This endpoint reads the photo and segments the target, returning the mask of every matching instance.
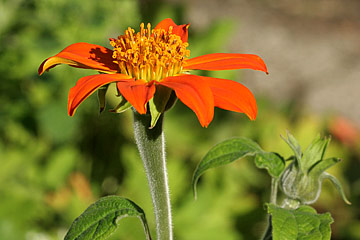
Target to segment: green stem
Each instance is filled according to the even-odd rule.
[[[268,217],[268,225],[266,230],[262,238],[262,240],[271,240],[272,238],[272,219],[270,214]]]
[[[274,178],[272,178],[271,185],[271,190],[270,203],[277,205],[276,204],[277,200],[277,196],[278,184],[279,180]],[[272,220],[271,215],[268,215],[268,225],[266,230],[262,238],[262,240],[271,240],[272,238]]]
[[[157,238],[159,240],[173,240],[172,226],[171,209],[169,191],[167,173],[166,164],[165,147],[164,136],[162,128],[163,120],[163,113],[160,117],[154,128],[150,129],[151,117],[150,115],[140,115],[134,109],[134,128],[135,138],[143,163],[146,173],[151,194],[155,214]]]
[[[277,205],[276,204],[277,200],[277,196],[278,184],[279,180],[274,178],[272,178],[271,185],[271,190],[270,203]]]

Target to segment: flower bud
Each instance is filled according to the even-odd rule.
[[[280,179],[280,188],[287,197],[284,202],[284,206],[291,208],[297,208],[299,204],[295,204],[297,201],[302,204],[313,204],[319,197],[321,190],[322,181],[325,179],[329,179],[333,183],[340,193],[343,199],[346,203],[350,204],[346,197],[338,180],[324,171],[340,161],[338,158],[333,158],[323,159],[327,147],[331,139],[327,138],[321,139],[318,135],[303,153],[296,139],[288,132],[288,139],[284,139],[295,153],[292,161],[284,171]]]
[[[320,179],[316,176],[310,176],[301,172],[294,161],[285,169],[280,181],[280,186],[282,190],[287,197],[291,199],[300,201],[303,204],[311,204],[315,202],[318,198],[320,194],[321,190],[321,183]]]

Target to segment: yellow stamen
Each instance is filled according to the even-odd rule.
[[[120,35],[117,39],[110,39],[110,43],[114,48],[113,56],[114,62],[118,64],[121,72],[137,79],[142,79],[148,82],[153,80],[160,81],[163,77],[172,76],[181,73],[183,60],[189,57],[190,51],[185,48],[189,47],[187,42],[182,42],[180,36],[172,33],[174,27],[169,27],[168,31],[161,29],[152,29],[149,22],[145,30],[143,22],[140,26],[140,31],[135,34],[134,29],[129,28],[126,30],[124,35]]]

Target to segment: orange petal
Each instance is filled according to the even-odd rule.
[[[114,59],[112,57],[113,51],[107,48],[98,45],[86,43],[76,43],[67,47],[59,53],[54,56],[47,59],[41,64],[38,70],[40,76],[44,71],[49,69],[59,64],[67,64],[73,67],[92,69],[104,72],[118,72],[118,65],[113,62]]]
[[[163,81],[156,83],[170,88],[174,90],[178,98],[186,105],[195,112],[200,122],[203,127],[207,127],[213,118],[214,112],[214,100],[213,95],[210,88],[206,82],[201,77],[194,75],[184,75],[186,74],[177,76],[164,78]]]
[[[251,54],[241,54],[219,53],[215,53],[213,54],[208,54],[193,58],[185,61],[183,69],[186,70],[225,70],[246,69],[250,69],[263,71],[268,74],[267,68],[263,60],[259,56]]]
[[[181,39],[183,42],[187,42],[188,40],[188,29],[190,25],[191,24],[176,25],[171,18],[168,18],[163,20],[154,28],[157,29],[161,28],[166,30],[167,31],[168,31],[170,26],[174,27],[173,28],[172,32],[177,35],[181,37]]]
[[[257,115],[257,106],[255,98],[249,89],[243,85],[237,82],[225,79],[214,78],[208,77],[201,77],[207,82],[212,91],[214,98],[214,102],[215,106],[223,109],[238,112],[245,113],[251,120],[255,120]]]
[[[133,82],[133,79],[129,79],[129,76],[122,74],[99,74],[95,75],[92,75],[80,78],[74,87],[70,89],[68,100],[68,115],[73,116],[78,106],[82,102],[90,95],[100,87],[109,83],[119,81],[124,81]]]
[[[145,114],[146,112],[146,103],[154,96],[155,90],[155,85],[151,82],[146,82],[145,80],[139,79],[140,80],[132,81],[121,81],[117,82],[117,87],[120,92],[127,101],[130,102],[133,107],[141,114]]]

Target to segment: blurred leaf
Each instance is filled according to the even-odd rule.
[[[192,185],[195,198],[197,194],[196,191],[196,185],[199,178],[206,170],[216,167],[220,166],[225,165],[243,157],[248,156],[260,155],[255,161],[257,167],[262,168],[266,168],[271,176],[276,177],[280,176],[285,167],[285,162],[282,158],[277,155],[273,153],[268,153],[262,150],[258,144],[250,139],[241,137],[243,138],[236,138],[227,140],[216,145],[210,150],[200,162],[197,167],[194,173],[192,181]]]
[[[96,240],[105,239],[113,233],[118,226],[118,223],[122,218],[131,216],[140,218],[144,228],[146,239],[150,240],[151,239],[144,211],[140,207],[130,200],[116,196],[108,196],[101,199],[91,205],[74,221],[66,235],[64,240],[87,239]]]
[[[65,183],[68,176],[75,165],[79,157],[77,150],[71,147],[66,147],[54,152],[52,156],[47,160],[47,165],[44,172],[44,181],[46,185],[52,188],[56,188],[60,186]]]
[[[234,28],[234,22],[229,20],[222,20],[220,21],[215,21],[203,31],[194,36],[196,37],[189,40],[192,40],[189,47],[191,51],[191,57],[199,56],[205,54],[216,52],[223,52],[227,50],[224,43],[230,40],[229,35],[233,32]],[[190,26],[190,34],[195,32]]]
[[[268,204],[268,213],[272,215],[273,239],[276,240],[301,239],[306,240],[325,240],[330,239],[331,235],[331,231],[330,224],[334,222],[330,214],[330,213],[321,214],[317,214],[315,209],[309,206],[302,205],[297,209],[286,209],[276,206],[272,204]]]
[[[79,119],[77,118],[71,118],[67,115],[66,111],[66,107],[62,104],[60,104],[55,101],[51,101],[48,106],[41,109],[36,115],[37,120],[39,123],[39,129],[41,133],[45,136],[49,137],[53,142],[59,143],[63,142],[73,136],[76,131],[77,126]]]

